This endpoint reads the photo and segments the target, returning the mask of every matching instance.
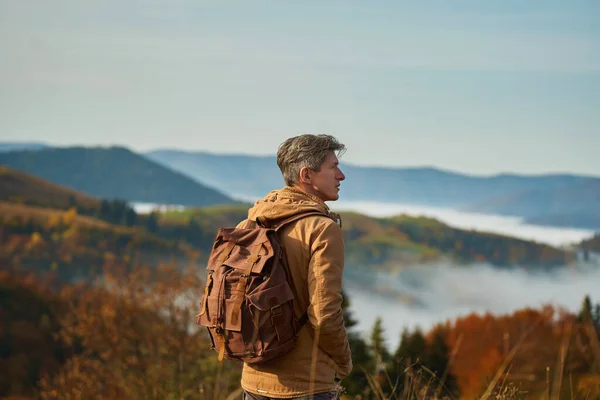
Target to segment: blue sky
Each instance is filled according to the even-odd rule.
[[[290,136],[306,133],[332,133],[349,146],[343,161],[366,165],[411,166],[431,165],[471,174],[569,172],[600,175],[600,1],[520,0],[475,1],[427,0],[416,2],[388,1],[300,1],[102,0],[0,1],[0,141],[43,141],[59,145],[123,145],[139,152],[162,147],[232,153],[274,154],[279,143]]]

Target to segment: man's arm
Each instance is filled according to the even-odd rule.
[[[308,271],[308,284],[310,303],[308,310],[309,320],[318,335],[318,343],[320,348],[331,356],[339,368],[339,379],[343,378],[349,374],[352,368],[351,353],[345,328],[342,309],[342,297],[341,292],[344,261],[344,246],[342,229],[334,223],[329,223],[318,235],[311,245],[311,258]]]

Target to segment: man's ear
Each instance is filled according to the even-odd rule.
[[[309,168],[305,167],[302,167],[299,174],[299,179],[300,183],[309,184],[311,184],[311,172]]]

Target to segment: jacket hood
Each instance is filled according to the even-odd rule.
[[[298,214],[310,212],[320,213],[337,221],[339,217],[337,214],[331,212],[326,204],[322,200],[317,197],[290,186],[287,186],[281,189],[274,190],[267,194],[263,199],[256,201],[254,205],[248,212],[248,219],[252,221],[256,221],[258,217],[262,217],[269,225],[275,225],[284,220]]]

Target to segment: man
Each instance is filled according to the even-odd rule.
[[[344,259],[344,247],[342,231],[337,216],[329,211],[326,201],[336,201],[339,197],[340,183],[346,178],[338,166],[338,157],[346,148],[330,135],[301,135],[287,140],[279,146],[277,161],[287,187],[270,192],[264,199],[257,201],[249,211],[247,220],[241,222],[238,227],[243,228],[260,216],[273,224],[305,211],[318,211],[323,215],[311,215],[288,224],[279,231],[291,272],[295,312],[298,317],[307,312],[308,321],[299,332],[296,346],[288,353],[269,361],[255,365],[244,364],[241,382],[245,399],[295,398],[310,397],[317,399],[339,398],[339,382],[350,373],[352,368],[351,353],[343,319],[341,290]]]

